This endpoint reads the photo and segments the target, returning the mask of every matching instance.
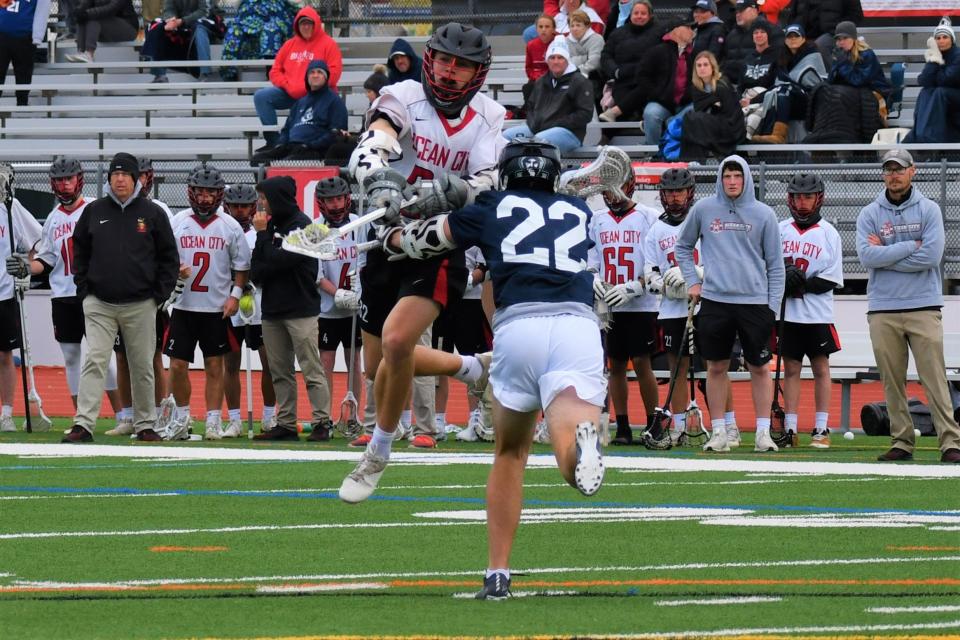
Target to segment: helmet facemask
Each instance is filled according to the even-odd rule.
[[[71,205],[81,198],[84,184],[84,176],[82,172],[73,176],[50,177],[51,189],[58,201],[63,205]],[[76,178],[75,182],[72,178]]]
[[[824,199],[824,194],[822,191],[814,194],[788,193],[787,202],[788,207],[793,218],[798,227],[803,228],[809,227],[817,223],[821,218],[820,211],[822,207]],[[804,195],[815,195],[812,205],[802,208],[797,197]]]
[[[613,214],[624,215],[635,207],[633,196],[636,186],[636,179],[632,168],[620,188],[628,199],[622,200],[610,194],[606,191],[603,192],[603,197],[605,204]]]
[[[191,207],[195,214],[202,218],[206,218],[216,213],[223,199],[224,191],[222,188],[200,187],[188,186],[187,190],[188,198]]]
[[[348,192],[347,194],[337,195],[317,198],[317,205],[327,225],[331,227],[339,227],[346,223],[349,217],[352,201],[351,196]]]

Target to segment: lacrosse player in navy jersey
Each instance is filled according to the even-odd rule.
[[[489,266],[497,311],[494,318],[494,347],[489,384],[494,396],[495,456],[487,487],[487,508],[489,564],[479,599],[502,599],[510,596],[509,557],[522,508],[522,480],[538,414],[544,409],[556,461],[565,480],[588,496],[600,489],[604,471],[597,428],[606,391],[600,334],[593,308],[593,276],[587,269],[589,209],[581,199],[555,194],[561,167],[557,147],[537,141],[515,140],[506,147],[499,162],[501,191],[481,193],[474,204],[452,213],[413,223],[385,238],[385,249],[418,261],[462,247],[479,246]],[[417,351],[417,372],[426,367],[436,373],[449,354],[431,350]]]

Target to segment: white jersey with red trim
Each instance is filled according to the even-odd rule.
[[[672,225],[659,218],[651,228],[644,245],[644,254],[646,264],[658,269],[662,277],[671,268],[678,265],[674,254],[674,247],[681,225]],[[685,318],[688,312],[687,300],[675,300],[662,295],[659,310],[659,319]],[[694,258],[695,264],[702,266],[698,241],[694,249]]]
[[[376,111],[384,113],[401,129],[398,140],[403,156],[390,162],[390,167],[405,176],[411,184],[418,178],[431,179],[438,173],[447,172],[463,177],[472,176],[482,171],[496,170],[500,153],[507,141],[501,135],[505,112],[505,108],[481,93],[474,95],[460,119],[449,119],[439,114],[427,99],[420,82],[409,80],[382,88],[380,97],[369,107],[368,118]]]
[[[33,216],[15,197],[12,202],[13,235],[16,252],[25,255],[34,248],[41,238],[42,232],[42,227]],[[8,225],[7,207],[0,201],[0,263],[4,262],[11,255],[10,248],[11,231]],[[13,298],[14,292],[14,279],[3,268],[0,272],[0,300],[7,300]]]
[[[336,238],[337,256],[334,260],[319,260],[317,281],[324,279],[330,280],[338,289],[351,289],[350,272],[358,273],[360,268],[359,261],[360,255],[356,245],[366,236],[365,229],[361,228],[353,231],[345,237]],[[321,311],[318,317],[327,318],[336,318],[351,317],[352,311],[336,307],[333,296],[327,293],[318,286],[321,298]],[[355,278],[358,292],[360,291],[359,275]],[[357,214],[350,214],[349,221],[357,219]]]
[[[250,270],[251,250],[240,224],[228,214],[215,214],[203,221],[189,208],[178,213],[173,219],[171,224],[178,248],[181,263],[191,267],[191,273],[187,280],[183,293],[173,307],[184,311],[207,312],[221,311],[233,285],[233,271],[246,271]]]
[[[245,323],[241,320],[239,313],[235,314],[230,318],[233,326],[240,326],[245,324],[252,325],[262,325],[261,307],[262,301],[262,291],[258,288],[255,295],[255,311],[249,322]],[[251,227],[244,232],[244,237],[249,248],[252,252],[254,245],[255,247],[257,232]]]
[[[76,297],[76,286],[74,281],[73,260],[73,233],[74,227],[88,203],[81,197],[78,207],[68,213],[61,204],[54,208],[48,215],[42,229],[42,235],[35,258],[50,266],[49,281],[52,298]]]
[[[641,280],[644,272],[644,264],[643,246],[650,229],[658,216],[657,212],[643,205],[638,204],[628,213],[620,219],[607,209],[596,210],[591,218],[589,237],[594,243],[588,254],[588,268],[597,272],[603,281],[610,285],[620,284],[632,280]],[[655,296],[642,294],[612,311],[616,312],[657,312],[658,302]]]
[[[796,265],[803,271],[808,279],[816,277],[835,283],[839,287],[843,287],[842,247],[839,233],[828,221],[822,220],[804,229],[799,228],[791,218],[780,222],[779,227],[784,259]],[[785,312],[785,319],[790,322],[806,324],[825,324],[834,322],[833,297],[833,290],[818,294],[807,293],[799,297],[788,297]]]

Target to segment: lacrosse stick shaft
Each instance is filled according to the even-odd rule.
[[[779,408],[779,383],[782,355],[782,351],[783,331],[785,319],[785,309],[788,296],[784,295],[781,302],[779,318],[777,325],[776,363],[774,383],[775,387],[774,391],[773,408]]]
[[[679,353],[671,374],[668,390],[662,411],[666,412],[669,411],[670,404],[678,375],[682,358]],[[692,324],[693,311],[695,306],[692,300],[688,305],[688,316],[681,339],[681,345],[686,343]]]
[[[18,312],[21,320],[19,330],[20,344],[21,374],[24,400],[25,426],[27,433],[32,433],[32,424],[30,406],[30,399],[26,361],[25,339],[26,329],[24,322],[23,306],[24,300],[23,291],[18,288],[14,281],[14,294],[13,298],[18,307]],[[16,253],[16,246],[13,229],[13,199],[12,186],[7,178],[5,185],[4,203],[7,211],[8,233],[11,257]]]
[[[355,230],[361,228],[365,225],[376,221],[383,217],[387,211],[387,207],[381,207],[363,215],[337,229],[337,235],[342,238],[346,236]],[[402,201],[400,209],[405,209],[416,202],[417,198],[415,197],[408,200]]]
[[[245,348],[246,363],[245,372],[246,398],[247,414],[248,440],[254,437],[253,412],[252,375],[252,351],[249,345],[249,340],[247,338]],[[246,331],[248,335],[245,337],[249,338],[249,326],[248,324]]]
[[[21,365],[22,369],[26,370],[29,383],[29,390],[28,395],[29,401],[36,404],[40,425],[37,427],[41,430],[49,430],[52,426],[52,422],[45,413],[42,406],[42,399],[37,389],[35,378],[28,332],[24,331],[22,352],[23,358]],[[21,300],[20,309],[20,318],[22,326],[27,327],[27,322],[26,309]]]

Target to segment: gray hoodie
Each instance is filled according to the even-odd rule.
[[[901,205],[894,205],[887,198],[884,189],[873,202],[862,209],[857,220],[856,246],[859,259],[868,272],[868,312],[881,311],[899,311],[942,306],[942,277],[940,266],[944,254],[945,240],[943,219],[938,205],[921,194],[915,184],[909,198]],[[883,246],[871,246],[867,240],[870,235],[880,236]]]
[[[784,290],[784,265],[778,223],[775,213],[769,206],[757,200],[754,194],[754,184],[748,164],[741,156],[731,155],[721,161],[717,174],[716,195],[699,200],[691,209],[679,232],[675,248],[676,258],[688,287],[701,282],[694,269],[693,251],[697,241],[701,242],[700,251],[706,272],[701,293],[703,298],[718,302],[738,304],[765,304],[778,313]],[[733,201],[725,195],[722,183],[722,165],[734,161],[742,166],[744,174],[744,188],[742,194]]]

